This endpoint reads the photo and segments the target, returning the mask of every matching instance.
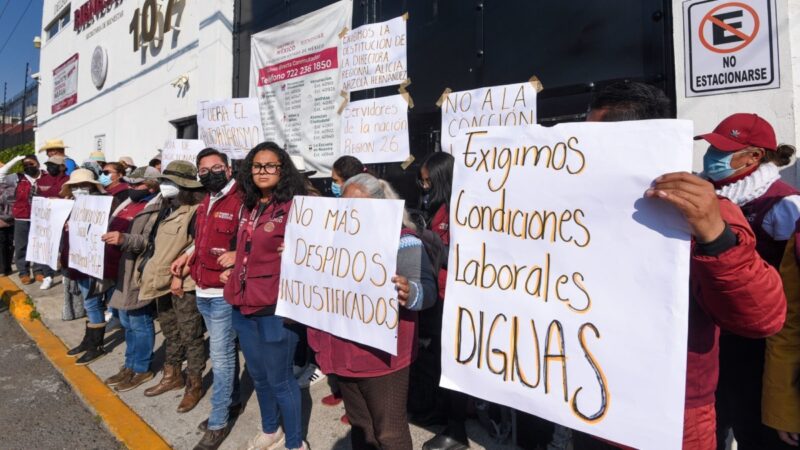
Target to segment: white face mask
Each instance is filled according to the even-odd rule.
[[[73,196],[76,197],[83,195],[89,195],[91,191],[87,188],[73,188],[71,191]]]
[[[180,191],[179,187],[173,183],[167,182],[162,182],[160,187],[160,191],[163,197],[168,199],[176,197]]]

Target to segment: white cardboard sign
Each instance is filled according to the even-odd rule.
[[[664,173],[691,169],[693,128],[690,121],[660,120],[639,122],[562,124],[549,128],[538,126],[473,128],[454,140],[454,180],[450,221],[451,239],[442,335],[442,386],[518,409],[577,430],[636,448],[671,449],[681,448],[685,391],[689,291],[690,233],[677,210],[659,200],[642,198],[653,180]]]
[[[401,94],[392,96],[351,102],[342,111],[341,154],[354,156],[365,164],[405,161],[409,155],[408,116],[408,103]]]
[[[285,248],[282,255],[280,290],[276,314],[347,339],[396,355],[399,324],[398,300],[391,278],[395,275],[404,203],[399,200],[309,197],[297,196],[293,200],[285,235]]]
[[[32,197],[31,221],[27,247],[26,260],[32,262],[47,265],[54,269],[58,268],[58,258],[64,225],[71,212],[73,205],[73,200],[42,198],[44,197]]]
[[[230,159],[244,159],[249,151],[264,140],[260,109],[257,98],[235,98],[214,101],[208,100],[199,102],[197,115],[198,133],[200,140],[204,142],[206,147],[212,147],[227,154]]]
[[[69,221],[69,267],[98,279],[103,279],[105,248],[105,244],[100,237],[107,232],[112,201],[114,197],[108,196],[83,195],[76,197]]]
[[[530,82],[514,84],[479,88],[473,90],[449,93],[445,98],[441,106],[442,121],[441,128],[441,150],[452,154],[453,140],[464,134],[464,130],[471,127],[504,126],[508,127],[525,126],[536,124],[537,118],[537,92]]]
[[[187,161],[196,166],[196,157],[206,146],[202,140],[190,139],[168,139],[165,143],[162,153],[162,171],[166,169],[170,162],[175,161]]]
[[[348,92],[400,84],[407,79],[407,54],[406,19],[402,16],[385,22],[364,25],[350,31],[342,39],[342,89]]]

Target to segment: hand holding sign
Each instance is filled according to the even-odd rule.
[[[102,235],[101,238],[104,243],[111,245],[120,245],[124,243],[124,236],[121,232],[116,231],[110,232]]]
[[[653,187],[645,192],[645,196],[649,198],[659,198],[677,207],[685,217],[694,235],[699,242],[711,242],[721,235],[725,228],[725,224],[721,217],[716,193],[711,183],[687,172],[678,172],[663,175],[655,180]]]

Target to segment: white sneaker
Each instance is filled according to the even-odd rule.
[[[282,429],[280,427],[275,433],[269,434],[262,432],[259,433],[248,441],[247,450],[276,450],[284,444],[285,440],[285,436]]]
[[[301,389],[309,388],[320,381],[324,380],[326,376],[317,366],[313,364],[309,364],[305,371],[298,380],[298,383]]]
[[[51,288],[53,284],[53,280],[52,277],[45,277],[42,282],[41,287],[40,285],[40,290],[47,290]]]

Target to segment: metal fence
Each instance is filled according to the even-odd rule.
[[[31,83],[21,92],[9,98],[4,86],[3,98],[3,102],[0,106],[0,152],[4,149],[16,146],[25,143],[34,141],[34,130],[37,125],[38,83]]]

